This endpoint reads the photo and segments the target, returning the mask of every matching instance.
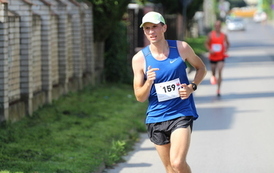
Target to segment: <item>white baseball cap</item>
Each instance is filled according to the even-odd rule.
[[[166,24],[164,19],[162,15],[161,14],[157,12],[152,11],[147,13],[143,16],[142,21],[142,25],[141,23],[140,28],[143,27],[144,24],[147,23],[159,24],[160,23]]]

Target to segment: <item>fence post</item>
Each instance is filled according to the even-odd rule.
[[[33,4],[35,2],[36,4],[34,8],[31,9],[40,16],[42,20],[41,21],[41,61],[42,69],[41,73],[42,77],[42,90],[45,92],[46,96],[46,103],[51,103],[52,101],[52,65],[51,48],[50,43],[51,29],[50,27],[51,21],[50,4],[44,1],[38,0],[32,0]]]
[[[69,74],[67,73],[69,72],[68,68],[68,54],[67,31],[66,33],[67,27],[67,23],[68,17],[66,12],[66,8],[65,4],[58,4],[58,19],[59,17],[58,26],[58,44],[59,66],[59,83],[62,85],[63,89],[63,94],[67,93],[68,91]]]
[[[68,11],[70,15],[71,13],[72,19],[72,24],[71,22],[72,30],[72,56],[73,72],[73,76],[77,81],[77,89],[82,89],[83,87],[83,69],[82,64],[83,60],[82,47],[84,43],[81,40],[81,33],[82,29],[80,15],[80,4],[77,2],[72,0],[70,1],[66,1],[68,2],[67,6],[69,9]]]
[[[0,58],[0,107],[0,121],[7,120],[9,116],[9,108],[8,89],[8,41],[8,32],[7,34],[8,29],[7,18],[7,2],[4,1],[0,1]]]
[[[81,24],[82,25],[84,26],[83,30],[84,34],[84,39],[85,45],[84,43],[85,54],[83,55],[85,60],[84,64],[85,66],[86,71],[85,72],[88,76],[89,79],[88,80],[92,83],[90,84],[95,84],[95,74],[94,76],[95,68],[94,52],[94,48],[93,27],[93,13],[92,4],[87,2],[88,3],[83,3],[82,1],[81,5],[81,9],[84,14],[84,17]]]

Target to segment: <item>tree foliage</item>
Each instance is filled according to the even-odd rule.
[[[183,5],[180,1],[182,0],[149,0],[150,2],[155,3],[161,3],[163,5],[165,13],[170,14],[175,14],[179,13],[182,14],[184,6]],[[191,1],[187,7],[186,15],[188,20],[192,20],[196,12],[197,11],[202,9],[203,4],[204,0],[191,0]]]
[[[272,20],[273,18],[273,14],[272,16],[273,11],[272,13],[273,9],[271,8],[272,4],[273,1],[271,0],[263,0],[262,5],[263,12],[264,10],[268,15],[268,17],[269,15]]]
[[[230,8],[239,7],[243,7],[247,6],[246,2],[243,0],[227,0],[230,4]]]
[[[93,4],[94,27],[94,37],[95,41],[104,41],[109,35],[113,28],[113,26],[120,22],[123,16],[127,9],[127,7],[130,2],[130,0],[87,0]]]
[[[131,77],[129,73],[127,58],[128,48],[129,48],[126,35],[127,35],[126,24],[125,22],[121,21],[113,26],[113,29],[110,34],[105,43],[105,67],[104,72],[106,81],[113,83],[130,83],[131,81]]]

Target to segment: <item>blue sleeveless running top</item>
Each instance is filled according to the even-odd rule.
[[[170,50],[167,59],[163,60],[156,60],[152,55],[148,46],[142,49],[145,59],[146,64],[145,65],[145,71],[147,71],[148,67],[155,68],[160,68],[156,73],[156,78],[150,92],[149,98],[148,99],[149,103],[147,111],[146,123],[154,123],[161,122],[174,119],[179,117],[186,116],[193,116],[194,120],[198,118],[198,116],[194,102],[192,93],[188,99],[182,99],[179,97],[164,101],[159,102],[158,99],[155,87],[155,84],[170,81],[179,78],[181,84],[185,83],[189,84],[186,71],[187,66],[177,50],[177,40],[167,40]]]

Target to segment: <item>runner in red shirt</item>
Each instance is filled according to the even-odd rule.
[[[220,88],[222,80],[222,72],[224,65],[224,61],[227,56],[226,52],[229,46],[230,45],[226,34],[222,32],[221,31],[221,26],[222,22],[219,20],[218,19],[215,23],[215,30],[211,31],[208,35],[205,45],[209,52],[209,58],[211,66],[212,76],[210,80],[211,84],[215,85],[216,83],[217,85],[217,96],[220,96]],[[218,74],[217,79],[216,77],[216,73]]]

